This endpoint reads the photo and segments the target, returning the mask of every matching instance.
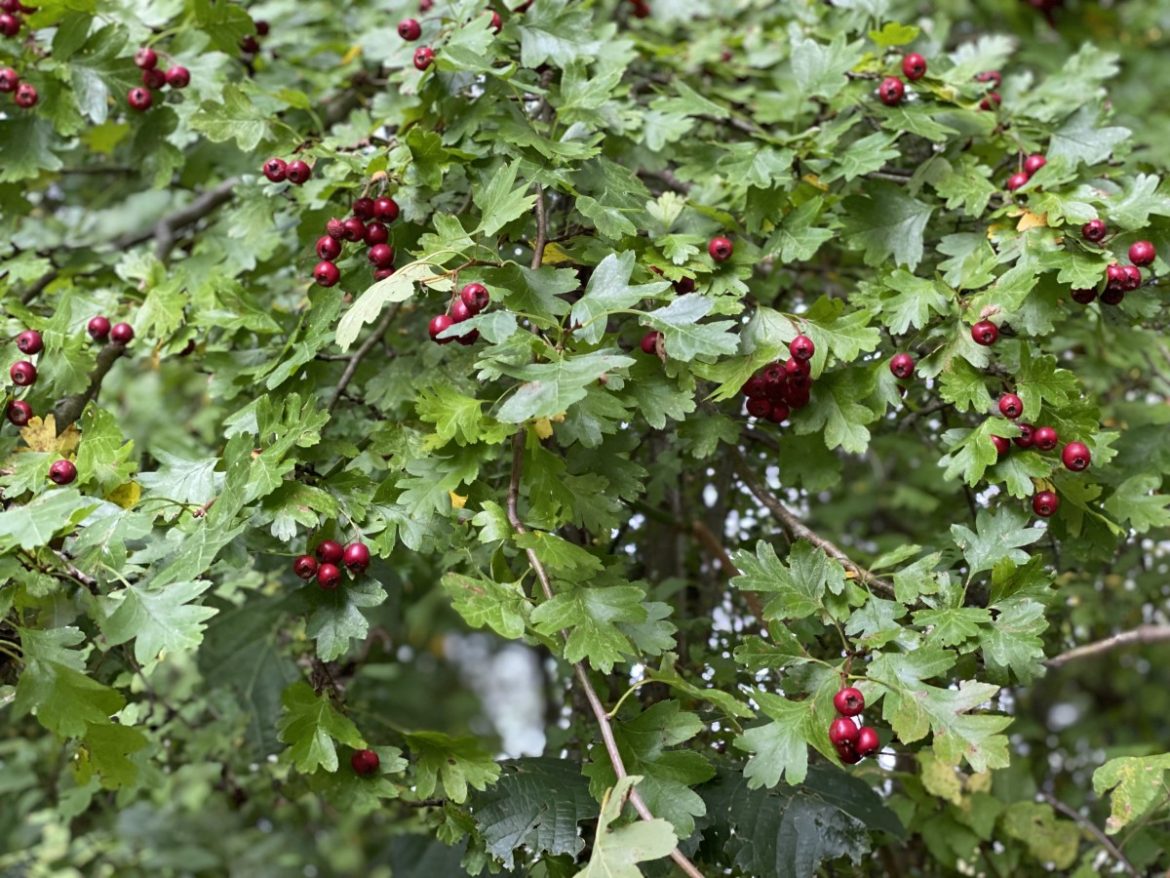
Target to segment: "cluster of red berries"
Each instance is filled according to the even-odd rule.
[[[828,735],[840,758],[845,764],[856,764],[864,758],[873,755],[879,751],[881,745],[879,736],[875,729],[869,726],[860,725],[854,720],[864,711],[865,703],[863,694],[855,687],[846,687],[837,692],[834,698],[834,706],[839,715],[830,724]]]
[[[812,383],[810,361],[815,352],[815,345],[811,339],[803,335],[799,335],[789,343],[790,358],[783,362],[776,361],[761,368],[741,387],[741,392],[747,399],[746,408],[749,415],[779,424],[789,417],[791,410],[802,408],[809,403]]]
[[[374,198],[363,196],[354,201],[352,207],[353,215],[343,220],[334,217],[327,221],[324,235],[317,240],[315,247],[319,261],[313,271],[314,281],[324,287],[334,286],[340,281],[341,273],[335,261],[342,255],[344,242],[363,243],[367,246],[367,257],[372,266],[375,281],[381,280],[393,274],[394,248],[389,242],[390,236],[387,224],[395,221],[399,215],[399,206],[392,198],[385,196]]]
[[[142,70],[142,86],[131,88],[127,96],[129,107],[143,113],[153,105],[153,91],[168,87],[177,90],[185,89],[190,84],[190,72],[185,66],[173,65],[164,71],[158,67],[158,56],[155,50],[149,47],[142,47],[135,53],[134,62],[137,67]]]
[[[456,340],[462,345],[472,345],[479,337],[478,330],[474,329],[459,336],[439,338],[441,334],[451,326],[465,321],[475,316],[485,309],[490,302],[490,293],[484,285],[477,282],[466,284],[460,291],[459,296],[452,299],[446,313],[434,316],[429,323],[429,334],[432,340],[440,344],[445,344]]]
[[[255,20],[256,33],[253,35],[248,35],[241,39],[240,44],[240,48],[243,53],[248,56],[254,56],[260,52],[261,46],[258,37],[263,37],[267,36],[270,30],[270,26],[268,22],[264,20]]]
[[[991,85],[991,89],[980,101],[979,108],[984,111],[992,111],[998,108],[1002,102],[1001,94],[996,90],[1002,83],[1002,74],[997,70],[982,71],[974,77],[977,82]]]
[[[367,570],[371,559],[369,548],[360,541],[351,542],[343,548],[340,544],[332,540],[325,540],[318,544],[315,550],[315,556],[307,554],[299,556],[294,560],[293,571],[301,580],[308,581],[315,578],[320,588],[327,590],[334,590],[340,585],[343,565],[355,577]]]
[[[35,8],[27,7],[17,0],[0,0],[0,36],[13,37],[18,35],[23,24],[22,14],[29,14],[35,11]]]
[[[1140,240],[1133,243],[1128,250],[1128,256],[1131,264],[1124,265],[1115,261],[1107,267],[1105,277],[1105,287],[1100,293],[1101,303],[1108,305],[1118,305],[1123,301],[1126,293],[1136,290],[1142,285],[1143,279],[1141,268],[1152,265],[1157,255],[1154,245],[1149,240]],[[1081,230],[1082,237],[1091,243],[1097,244],[1103,242],[1110,233],[1105,222],[1098,218],[1085,223]],[[1097,298],[1098,292],[1095,288],[1072,290],[1071,297],[1080,304],[1088,304]]]
[[[422,32],[422,25],[417,19],[408,18],[399,22],[397,29],[399,36],[407,42],[414,42],[420,39]],[[429,46],[421,46],[414,51],[413,64],[419,71],[425,71],[430,67],[435,58],[435,50]],[[490,10],[491,21],[490,26],[494,32],[499,33],[503,25],[501,14],[494,10]],[[419,7],[422,12],[430,11],[432,5],[430,2],[422,2]]]
[[[14,93],[13,99],[17,106],[23,109],[29,109],[36,105],[39,99],[38,90],[30,83],[21,81],[18,73],[13,67],[0,68],[0,93]]]
[[[302,185],[312,177],[312,167],[305,161],[297,159],[287,162],[279,157],[273,157],[266,161],[262,169],[265,176],[270,182],[278,183],[286,180],[296,185]]]
[[[905,97],[905,85],[901,78],[892,75],[884,78],[878,86],[877,93],[879,100],[887,106],[898,106]],[[916,81],[922,78],[926,74],[928,67],[926,59],[918,53],[909,53],[902,58],[902,72],[909,81]]]
[[[1020,170],[1009,177],[1006,183],[1006,188],[1010,191],[1014,191],[1025,185],[1035,173],[1047,164],[1046,156],[1039,154],[1031,154],[1024,159]]]

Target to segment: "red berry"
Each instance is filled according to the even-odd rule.
[[[907,353],[899,353],[890,359],[889,368],[894,376],[900,379],[908,379],[914,374],[915,368],[915,361],[911,354]]]
[[[272,182],[281,182],[286,179],[287,171],[287,163],[282,159],[274,157],[265,162],[263,168],[263,172],[266,178]]]
[[[460,290],[460,300],[475,314],[481,312],[490,303],[490,294],[486,287],[480,283],[474,282],[466,285]]]
[[[33,415],[33,412],[30,404],[23,400],[13,400],[8,404],[6,413],[9,421],[14,425],[20,427],[26,425]]]
[[[854,746],[859,757],[867,757],[877,753],[880,748],[880,739],[875,729],[868,726],[862,726],[858,731],[858,736]]]
[[[1022,415],[1023,411],[1023,403],[1019,396],[1013,393],[1005,393],[1000,397],[998,405],[1000,413],[1007,419],[1014,420]]]
[[[375,281],[380,281],[385,279],[394,275],[395,272],[393,268],[384,268],[386,269],[373,268],[373,276]]]
[[[455,323],[460,323],[465,321],[473,316],[471,309],[464,303],[460,300],[456,300],[450,307],[448,312]]]
[[[385,268],[390,267],[393,263],[395,255],[394,248],[388,244],[384,243],[379,243],[369,248],[367,255],[370,262],[375,266],[379,268]]]
[[[156,68],[148,69],[142,71],[141,78],[142,85],[148,89],[160,89],[166,85],[166,73]]]
[[[154,69],[157,65],[158,60],[157,53],[152,49],[148,47],[142,47],[134,55],[134,64],[141,69]]]
[[[1125,290],[1118,287],[1108,287],[1100,294],[1100,299],[1103,304],[1113,306],[1119,305],[1124,300],[1125,294]]]
[[[16,347],[23,353],[30,356],[39,353],[43,348],[43,340],[41,334],[34,330],[26,330],[18,335],[16,339]]]
[[[1067,469],[1078,473],[1088,468],[1091,462],[1091,454],[1089,448],[1081,442],[1069,442],[1062,451],[1062,461]]]
[[[30,386],[34,384],[37,378],[37,371],[35,365],[28,361],[19,361],[10,366],[10,377],[13,383],[18,386]]]
[[[690,277],[684,277],[673,283],[673,287],[676,293],[685,295],[694,292],[696,286],[694,278]]]
[[[398,25],[397,29],[399,36],[406,41],[411,42],[418,40],[420,38],[422,30],[420,22],[412,18],[402,20]]]
[[[994,323],[985,320],[976,323],[971,328],[971,338],[978,344],[982,346],[989,346],[994,344],[997,340],[999,336],[999,329]]]
[[[1122,284],[1123,289],[1127,291],[1137,290],[1141,285],[1142,281],[1141,269],[1134,265],[1124,265],[1122,268],[1125,278]]]
[[[340,241],[347,236],[346,229],[342,221],[337,218],[331,218],[326,223],[325,231],[328,236]]]
[[[110,332],[110,340],[114,343],[122,345],[127,345],[134,339],[134,331],[132,325],[123,322],[112,325]]]
[[[1040,491],[1033,496],[1032,503],[1033,510],[1036,515],[1045,518],[1051,517],[1058,510],[1060,503],[1059,497],[1053,491]]]
[[[313,273],[313,277],[317,284],[324,287],[331,287],[337,284],[340,279],[340,271],[337,266],[333,262],[326,260],[322,260],[316,266]]]
[[[109,334],[111,329],[111,322],[105,317],[100,315],[91,318],[87,325],[87,331],[93,340],[98,341],[105,341]]]
[[[393,198],[385,197],[380,197],[374,200],[374,216],[378,219],[388,223],[394,222],[399,216],[399,207]]]
[[[1017,172],[1009,177],[1006,184],[1006,188],[1010,191],[1015,191],[1028,183],[1029,179],[1029,175],[1023,172]]]
[[[374,218],[374,203],[373,199],[366,197],[360,197],[353,202],[352,208],[353,214],[364,221]]]
[[[316,576],[318,568],[318,563],[317,559],[309,555],[302,555],[295,559],[293,566],[293,570],[296,576],[303,580],[308,581],[312,579]]]
[[[370,246],[387,243],[389,239],[389,232],[386,226],[382,222],[372,221],[366,225],[364,236],[365,243]]]
[[[1022,423],[1018,425],[1021,434],[1013,439],[1014,443],[1019,447],[1025,449],[1032,447],[1034,440],[1034,428],[1032,424]]]
[[[469,346],[473,344],[479,339],[479,331],[474,329],[457,338],[458,344],[465,346]]]
[[[770,414],[772,405],[768,399],[755,397],[757,398],[749,398],[746,407],[748,414],[753,417],[764,418]]]
[[[429,326],[429,334],[432,340],[440,344],[446,344],[451,342],[453,338],[437,338],[441,333],[454,324],[454,320],[448,314],[440,314],[431,319]]]
[[[1049,426],[1043,426],[1035,429],[1033,433],[1033,442],[1036,448],[1042,451],[1049,451],[1055,448],[1059,441],[1059,438],[1056,430]]]
[[[842,717],[853,717],[862,713],[865,706],[865,700],[861,691],[853,687],[844,687],[835,694],[833,701],[836,710]]]
[[[174,89],[180,90],[186,88],[190,82],[190,73],[188,69],[179,65],[175,65],[167,70],[165,76],[166,84]]]
[[[502,29],[502,19],[499,13],[493,10],[491,14],[490,28],[497,33]]]
[[[312,175],[312,168],[304,161],[299,159],[289,162],[287,169],[287,179],[295,185],[301,185],[309,180]]]
[[[262,37],[267,36],[270,31],[270,25],[268,21],[264,20],[256,20],[254,24],[257,34]]]
[[[836,747],[855,744],[858,737],[858,727],[850,717],[840,716],[832,721],[829,728],[828,736],[831,743]]]
[[[803,335],[799,335],[789,343],[789,350],[792,357],[800,361],[807,361],[811,359],[815,352],[815,346],[813,340]]]
[[[1118,263],[1111,263],[1106,270],[1106,277],[1107,289],[1120,290],[1124,291],[1128,279],[1128,275],[1123,266]]]
[[[1002,84],[1002,74],[997,70],[990,70],[979,73],[974,77],[976,81],[984,83],[990,82],[995,84],[997,87]]]
[[[925,58],[921,54],[915,53],[911,53],[904,56],[902,63],[902,69],[903,73],[908,80],[915,81],[921,79],[927,71],[927,63]]]
[[[315,246],[316,253],[321,260],[332,261],[336,260],[340,255],[342,251],[342,245],[338,240],[326,234],[318,239]]]
[[[26,82],[22,82],[17,85],[14,97],[14,101],[21,109],[29,109],[36,105],[39,99],[38,90],[31,84]]]
[[[341,578],[341,570],[333,563],[327,562],[320,564],[316,576],[319,587],[325,590],[333,590],[339,585]]]
[[[1045,156],[1040,154],[1032,154],[1025,159],[1023,165],[1023,171],[1030,176],[1034,174],[1046,165],[1047,161]]]
[[[1086,305],[1094,301],[1097,295],[1097,290],[1090,288],[1086,289],[1072,290],[1071,297],[1075,302]]]
[[[19,76],[16,70],[10,67],[0,68],[0,93],[10,93],[16,90],[19,83]]]
[[[11,37],[18,35],[21,27],[21,20],[19,16],[9,13],[0,14],[0,34]]]
[[[254,35],[248,35],[240,40],[240,48],[243,53],[249,55],[256,55],[260,50],[260,44]]]
[[[61,459],[56,461],[50,466],[49,473],[49,479],[58,485],[66,485],[71,483],[77,478],[77,470],[75,464],[69,460]]]
[[[359,242],[364,240],[365,232],[365,225],[358,217],[350,217],[342,222],[344,233],[344,237],[351,242]]]
[[[789,384],[786,400],[790,408],[795,409],[800,409],[808,405],[811,397],[809,386],[800,387]]]
[[[345,547],[343,555],[343,563],[351,572],[358,573],[365,571],[370,564],[371,556],[368,547],[360,541],[354,541]]]
[[[790,415],[790,411],[787,405],[781,401],[773,401],[771,409],[766,418],[772,422],[778,424],[786,420]]]
[[[129,90],[127,97],[128,104],[133,109],[139,112],[143,112],[149,109],[153,102],[152,92],[148,88],[136,87]]]
[[[640,343],[642,352],[651,355],[656,355],[658,351],[658,346],[661,333],[657,331],[651,330],[644,335]]]
[[[356,774],[362,777],[366,777],[374,775],[378,771],[380,764],[380,760],[378,756],[374,751],[367,749],[363,749],[354,752],[351,758],[351,767]]]
[[[997,91],[992,91],[985,96],[979,103],[979,108],[983,111],[993,111],[1001,105],[1002,101],[1001,95]]]
[[[860,762],[862,758],[853,745],[843,745],[836,748],[839,757],[843,763],[852,765]]]
[[[1132,263],[1137,266],[1148,266],[1154,262],[1157,254],[1153,244],[1146,240],[1141,240],[1132,244],[1129,249],[1128,254]]]
[[[340,543],[333,540],[325,540],[318,544],[315,550],[315,556],[320,562],[325,563],[337,564],[342,562],[344,550]]]
[[[729,259],[732,255],[734,250],[734,246],[731,240],[723,236],[716,236],[710,240],[708,248],[709,255],[717,262],[723,262]]]
[[[798,376],[808,377],[811,372],[811,366],[809,361],[792,357],[784,362],[783,366],[785,374],[789,377]]]
[[[1096,243],[1101,241],[1106,237],[1108,230],[1104,221],[1100,219],[1094,219],[1085,223],[1082,227],[1082,235],[1086,240]]]
[[[1011,448],[1011,443],[1007,438],[999,436],[993,435],[991,439],[999,458],[1003,457],[1009,453]]]
[[[905,88],[902,80],[897,77],[891,76],[884,78],[878,88],[878,96],[880,101],[887,106],[896,106],[902,102],[905,92]]]
[[[768,395],[768,391],[765,380],[762,375],[757,374],[751,377],[741,388],[741,393],[748,398],[763,398]]]
[[[423,46],[417,49],[414,54],[413,61],[415,67],[420,71],[424,71],[430,67],[434,60],[435,54],[432,48]]]

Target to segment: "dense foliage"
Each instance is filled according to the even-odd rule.
[[[267,0],[42,0],[34,11],[4,0],[0,44],[0,269],[7,354],[0,447],[0,680],[5,738],[0,754],[0,873],[23,876],[696,876],[1152,874],[1170,869],[1168,531],[1170,353],[1161,277],[1170,265],[1170,118],[1158,89],[1170,30],[1170,3],[854,0],[530,0],[520,10],[485,0]]]

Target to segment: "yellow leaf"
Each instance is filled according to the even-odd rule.
[[[459,510],[465,507],[468,497],[459,495],[452,491],[449,491],[449,495],[453,508]]]
[[[126,509],[130,509],[137,505],[141,497],[142,491],[141,487],[136,481],[130,481],[119,486],[112,491],[107,495],[106,499]]]
[[[1025,231],[1032,228],[1047,227],[1047,219],[1046,214],[1038,214],[1025,210],[1017,226],[1017,231]]]
[[[555,242],[546,243],[543,253],[543,264],[548,264],[557,265],[573,261],[569,254]]]
[[[549,418],[540,418],[534,422],[534,429],[541,440],[550,438],[553,434],[553,428]]]
[[[828,191],[829,187],[821,182],[818,175],[810,173],[803,176],[802,180],[823,191]]]
[[[346,52],[341,61],[341,66],[347,66],[361,56],[362,52],[361,44],[355,44]]]
[[[67,456],[76,450],[80,440],[80,434],[75,425],[71,425],[58,437],[54,414],[48,414],[44,418],[34,417],[20,431],[22,437],[28,445],[30,450],[41,452],[52,452],[62,456]]]

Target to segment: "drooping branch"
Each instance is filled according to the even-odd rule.
[[[597,723],[608,758],[615,775],[619,780],[629,776],[615,738],[611,721],[582,662],[574,662],[573,666],[574,672]],[[528,532],[519,513],[519,498],[525,446],[525,430],[522,428],[513,435],[512,446],[513,457],[506,506],[509,523],[518,535]],[[554,596],[551,580],[546,569],[533,549],[526,549],[526,555],[529,563],[536,575],[545,598],[551,600]],[[683,873],[691,878],[703,878],[702,872],[676,847],[669,855]],[[655,818],[635,788],[630,791],[629,800],[641,819],[649,821]],[[561,631],[562,638],[567,639],[567,632]]]
[[[126,351],[126,345],[111,342],[106,344],[99,353],[93,370],[90,374],[90,383],[84,392],[65,397],[56,404],[54,411],[56,426],[59,435],[80,417],[88,403],[96,397],[100,389],[102,382],[114,364]]]
[[[1074,661],[1101,655],[1123,647],[1139,644],[1150,644],[1170,642],[1170,625],[1143,625],[1134,629],[1122,632],[1101,640],[1075,647],[1046,660],[1045,664],[1051,668],[1057,668]]]
[[[793,512],[780,501],[737,449],[731,448],[731,453],[736,473],[755,498],[774,516],[791,540],[804,540],[821,549],[828,555],[838,561],[863,584],[890,595],[894,593],[893,585],[878,577],[854,561],[834,543],[810,528]]]
[[[400,304],[396,304],[387,311],[373,329],[367,338],[348,360],[347,364],[326,408],[331,412],[338,403],[361,362],[370,351],[383,337],[400,310]]]

